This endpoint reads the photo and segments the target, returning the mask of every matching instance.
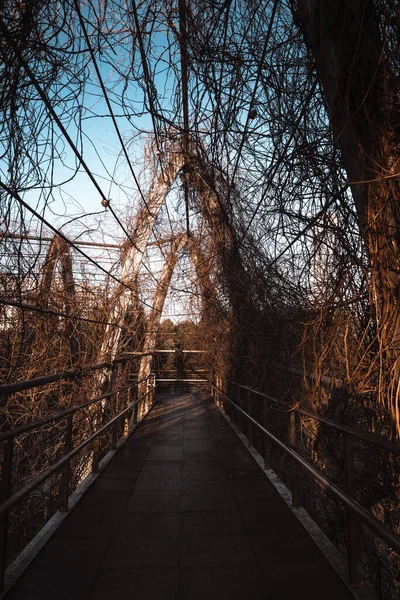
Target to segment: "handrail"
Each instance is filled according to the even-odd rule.
[[[0,594],[3,590],[6,561],[6,556],[8,525],[8,515],[11,509],[37,489],[56,473],[60,473],[61,477],[58,483],[58,507],[61,512],[67,512],[70,493],[71,460],[89,445],[93,443],[93,450],[91,456],[87,460],[87,469],[94,473],[98,472],[101,455],[100,437],[107,431],[111,432],[108,448],[116,450],[120,440],[130,434],[132,424],[138,423],[138,416],[139,404],[142,408],[140,418],[143,418],[153,404],[155,388],[155,378],[153,374],[110,391],[90,400],[39,420],[9,430],[0,435],[0,443],[3,455],[0,490]],[[20,489],[12,494],[12,484],[14,440],[17,436],[47,424],[65,419],[66,423],[62,433],[64,441],[63,455],[33,478]],[[94,416],[95,420],[94,425],[101,428],[89,435],[74,448],[73,444],[74,432],[74,415],[81,410],[112,396],[116,396],[122,392],[128,392],[122,399],[123,404],[130,403],[115,416],[109,416],[110,420],[102,426],[103,404],[99,405],[95,410]],[[136,391],[134,397],[141,396],[131,403],[130,391],[133,387]],[[124,425],[122,430],[118,428],[118,423],[121,419],[128,420]],[[121,358],[111,363],[104,363],[113,365],[117,362],[123,362],[130,359]],[[138,387],[145,382],[143,393]],[[104,364],[94,366],[101,369]],[[127,413],[131,413],[130,419]]]
[[[194,354],[207,354],[210,352],[206,350],[190,350],[164,349],[156,349],[155,351],[154,349],[154,353],[173,353]]]
[[[111,420],[88,438],[53,464],[32,480],[20,490],[19,490],[0,505],[0,517],[8,512],[32,492],[39,487],[50,477],[58,471],[83,449],[101,435],[124,415],[132,409],[136,405],[143,400],[144,397],[148,395],[146,391],[141,397],[124,409]],[[118,392],[117,389],[113,394]]]
[[[14,393],[38,387],[62,380],[67,380],[77,376],[87,371],[96,371],[101,369],[112,368],[114,365],[130,361],[133,355],[137,357],[152,355],[152,351],[146,353],[130,353],[130,356],[125,356],[117,358],[112,361],[105,362],[97,364],[80,367],[52,374],[0,386],[0,397],[6,397]]]
[[[205,383],[209,384],[209,380],[207,379],[189,379],[165,378],[156,378],[155,382],[190,382],[195,383],[193,382],[201,383]]]
[[[391,442],[373,434],[354,429],[313,413],[304,409],[296,409],[297,413],[320,422],[338,431],[362,440],[386,450],[396,455],[400,455],[400,445],[394,442]]]
[[[272,441],[300,465],[320,483],[321,483],[339,500],[344,503],[346,507],[352,511],[375,533],[387,544],[400,555],[400,536],[394,532],[383,523],[374,517],[355,500],[339,488],[296,452],[259,423],[234,402],[223,392],[211,383],[211,387],[220,394],[261,431]]]
[[[209,369],[199,369],[189,368],[185,367],[184,371],[185,373],[190,372],[205,372],[209,373]],[[176,373],[177,369],[176,368],[166,369],[162,369],[164,368],[160,369],[157,369],[157,372],[172,372]]]
[[[313,419],[333,428],[341,432],[380,447],[396,455],[400,455],[400,444],[383,439],[376,435],[358,430],[353,429],[312,412],[299,408],[292,408],[285,402],[268,394],[261,392],[248,386],[231,381],[229,382],[241,388],[245,389],[253,393],[286,407],[288,411],[303,415]]]
[[[39,420],[16,427],[0,434],[0,444],[5,440],[14,438],[17,436],[52,422],[58,421],[63,419],[67,416],[74,413],[95,403],[108,398],[118,393],[120,393],[138,385],[149,378],[145,377],[140,380],[128,385],[103,394],[102,395],[79,405],[74,406]]]

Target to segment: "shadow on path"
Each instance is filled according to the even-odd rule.
[[[236,436],[211,400],[188,394],[166,396],[154,408],[110,463],[7,595],[7,600],[227,600],[284,600],[288,599],[327,600],[353,599],[352,595]]]

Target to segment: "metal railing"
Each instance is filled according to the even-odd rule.
[[[209,389],[210,383],[208,378],[204,378],[188,377],[182,378],[174,377],[176,378],[164,377],[166,378],[157,376],[155,380],[156,385],[160,384],[163,387],[167,387],[167,390],[171,385],[175,394],[182,385],[199,386],[199,387]],[[204,372],[208,375],[209,371]]]
[[[93,372],[105,369],[115,369],[118,365],[126,363],[132,360],[132,358],[152,355],[154,353],[145,353],[133,352],[126,356],[117,358],[112,361],[95,364],[71,369],[40,377],[0,386],[0,398],[5,398],[17,392],[35,388],[55,382],[61,381],[65,381],[82,376],[86,372]]]
[[[181,383],[198,383],[205,384],[209,385],[209,380],[207,379],[182,378],[178,379],[179,378],[156,378],[156,383],[158,382]]]
[[[155,374],[126,385],[115,387],[113,374],[118,366],[132,359],[131,357],[117,359],[111,363],[103,363],[84,368],[84,371],[97,371],[111,368],[111,390],[76,406],[65,409],[41,419],[15,427],[0,434],[0,444],[2,448],[2,473],[0,485],[0,581],[1,593],[4,588],[4,580],[7,563],[7,543],[9,514],[13,509],[54,476],[58,476],[56,495],[58,499],[58,511],[67,512],[70,494],[71,461],[87,448],[91,448],[89,464],[86,465],[85,473],[98,473],[102,454],[110,450],[115,450],[129,435],[134,427],[147,413],[153,405],[155,390]],[[61,429],[63,437],[61,457],[38,473],[21,488],[12,493],[13,483],[13,465],[15,444],[19,436],[39,431],[49,424],[56,425],[66,423]],[[82,373],[83,369],[76,369],[0,387],[1,396],[8,396],[20,391],[44,386],[54,382],[75,378]],[[90,424],[89,433],[83,426],[84,436],[74,448],[74,438],[82,429],[76,418],[79,414],[86,422],[89,420],[86,409],[90,411]],[[100,439],[106,435],[109,435],[108,448],[101,448]],[[123,406],[118,409],[121,398]],[[116,414],[112,414],[112,405]]]
[[[254,428],[258,429],[264,437],[264,454],[265,468],[268,468],[268,449],[271,444],[275,445],[289,457],[291,464],[291,480],[292,502],[293,507],[301,507],[300,486],[301,471],[308,473],[314,480],[331,493],[333,497],[344,505],[347,511],[347,540],[348,572],[350,583],[356,586],[361,584],[359,565],[361,561],[361,524],[365,525],[381,540],[400,555],[400,536],[358,503],[356,499],[356,488],[353,443],[356,438],[375,445],[400,457],[400,446],[396,444],[369,433],[355,430],[300,408],[292,408],[286,403],[269,395],[240,384],[233,382],[226,382],[236,386],[239,397],[241,389],[247,393],[247,411],[242,408],[222,390],[222,380],[218,379],[217,384],[211,383],[212,395],[218,406],[226,402],[232,406],[237,415],[242,415],[247,421],[247,429],[245,433],[250,446],[254,446]],[[344,436],[345,446],[345,453],[346,491],[344,491],[323,474],[298,453],[296,415],[304,416],[324,424],[339,432]],[[285,406],[289,420],[289,444],[284,442],[252,417],[252,398],[253,394]],[[235,419],[235,423],[239,424],[239,419]]]
[[[352,585],[360,585],[359,563],[361,559],[361,524],[365,525],[388,546],[400,555],[400,536],[375,517],[357,502],[353,446],[354,440],[359,439],[388,451],[396,456],[400,456],[400,446],[369,433],[355,430],[301,408],[292,408],[283,401],[247,386],[227,381],[236,388],[240,404],[240,394],[246,393],[247,411],[222,390],[222,379],[215,384],[206,379],[157,379],[153,374],[148,378],[118,387],[76,406],[71,407],[34,422],[22,425],[0,434],[0,442],[3,451],[2,476],[0,488],[0,570],[2,589],[6,564],[7,528],[9,512],[54,475],[59,475],[58,490],[58,507],[61,512],[67,512],[70,488],[71,460],[92,444],[90,471],[96,473],[99,469],[101,436],[111,433],[109,449],[114,450],[130,432],[132,426],[138,422],[138,407],[143,405],[142,418],[153,404],[156,383],[190,383],[211,386],[211,392],[218,405],[228,402],[237,415],[241,415],[247,423],[246,433],[250,446],[254,446],[254,433],[257,429],[264,438],[264,457],[266,469],[268,465],[267,448],[272,444],[279,448],[289,458],[291,465],[292,504],[295,508],[301,505],[300,489],[301,473],[307,473],[347,509],[347,530],[349,579]],[[48,424],[66,421],[62,456],[17,491],[11,494],[15,439],[19,436],[41,428]],[[298,453],[298,429],[296,419],[300,417],[306,417],[322,423],[343,435],[345,443],[346,487],[345,492]],[[285,407],[288,416],[289,434],[289,443],[284,442],[253,417],[252,402],[254,395]],[[83,370],[74,370],[0,387],[0,392],[3,396],[77,376]],[[74,447],[74,416],[90,407],[98,429]],[[126,405],[104,425],[104,406],[115,397],[126,393]],[[129,357],[88,367],[84,370],[95,371],[114,367],[133,358]],[[144,384],[146,389],[138,398],[138,391]],[[123,420],[124,424],[122,431],[120,425]]]

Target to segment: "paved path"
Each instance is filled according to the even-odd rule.
[[[7,596],[7,600],[282,600],[288,599],[327,600],[351,600],[352,596],[211,401],[205,401],[196,395],[173,396],[156,406],[93,485]]]

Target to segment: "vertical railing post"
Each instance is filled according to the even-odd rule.
[[[128,376],[130,369],[130,360],[127,360],[126,362],[122,364],[121,373],[121,381],[119,385],[124,386],[128,385]]]
[[[217,398],[221,407],[225,410],[224,400],[221,391],[222,393],[222,379],[220,376],[217,380]]]
[[[113,392],[118,386],[119,372],[121,364],[113,361],[112,365],[109,386],[109,392]],[[118,394],[113,394],[108,402],[111,407],[111,413],[114,417],[117,411],[117,405],[118,397],[117,399]]]
[[[142,417],[146,415],[148,410],[149,401],[150,393],[150,375],[149,375],[146,380],[146,392],[144,408],[144,414]]]
[[[100,449],[100,436],[95,438],[93,445],[92,473],[99,473]],[[97,411],[98,411],[98,415],[96,421],[100,430],[102,424],[102,404],[100,401]]]
[[[132,421],[133,425],[137,425],[138,415],[138,405],[137,402],[133,408]],[[136,387],[132,389],[132,395],[131,393],[132,401],[134,403],[138,400],[139,396],[139,392],[138,385],[136,385]]]
[[[119,364],[114,361],[112,361],[111,367],[111,371],[109,381],[108,391],[110,392],[114,389],[116,380],[117,378],[118,365]]]
[[[126,399],[125,408],[127,408],[132,402],[132,386],[130,386],[127,391],[126,395]]]
[[[361,529],[359,520],[356,514],[347,507],[347,535],[348,557],[348,564],[350,583],[353,585],[361,585]],[[344,433],[345,449],[345,460],[346,488],[347,494],[356,501],[356,486],[354,464],[354,438]]]
[[[216,389],[214,390],[216,403],[217,403],[218,407],[221,407],[221,401],[219,392],[220,388],[219,381],[220,377],[216,376],[215,381],[215,387]]]
[[[292,506],[297,507],[301,506],[301,504],[299,466],[296,460],[293,457],[291,460],[291,477],[292,499]],[[297,443],[296,420],[296,413],[293,409],[289,414],[290,418],[290,444],[293,450],[297,450]]]
[[[0,502],[2,503],[8,499],[11,495],[12,475],[13,450],[14,442],[13,437],[4,441],[3,446],[3,460],[0,487]],[[0,583],[1,593],[4,589],[4,580],[6,565],[7,542],[8,524],[8,512],[0,517]]]
[[[173,385],[173,389],[174,393],[177,393],[178,389],[178,381],[177,383],[179,370],[178,363],[179,362],[178,355],[178,349],[179,348],[175,347],[174,358],[175,376],[175,380]]]
[[[59,508],[60,512],[68,512],[69,487],[70,477],[70,460],[62,466],[61,479],[59,489]],[[64,444],[64,456],[70,452],[72,448],[73,426],[73,412],[67,416]]]
[[[115,450],[117,449],[118,439],[118,433],[119,423],[120,419],[117,419],[115,423],[111,426],[111,450]]]
[[[269,456],[270,442],[268,437],[265,433],[263,437],[264,447],[264,469],[267,470],[270,468],[269,460]]]
[[[242,430],[241,425],[240,413],[239,412],[234,406],[233,409],[233,419],[239,430],[240,431]],[[236,402],[237,406],[240,406],[241,402],[241,394],[239,386],[236,385],[236,384],[232,384],[236,386]]]
[[[148,394],[148,378],[145,379],[143,386],[143,396],[142,400],[140,404],[140,411],[139,418],[142,419],[146,411],[146,406]]]
[[[151,392],[150,385],[150,375],[149,375],[146,380],[146,393],[144,407],[144,416],[147,414],[149,405],[149,400]]]
[[[93,450],[92,469],[92,473],[98,473],[99,471],[99,464],[100,444],[100,440],[98,436],[94,441]]]
[[[154,403],[155,393],[155,377],[154,373],[151,373],[150,380],[150,408],[152,407]]]
[[[248,420],[246,418],[239,410],[237,411],[236,422],[238,427],[241,433],[245,433],[247,429]],[[241,388],[239,384],[233,384],[236,385],[237,402],[237,405],[242,409],[244,408],[243,395],[243,391]]]
[[[121,379],[121,372],[123,365],[122,363],[115,360],[112,360],[111,371],[109,382],[108,393],[112,393],[109,399],[104,401],[101,403],[104,407],[107,420],[111,419],[118,414],[119,410],[118,406],[120,397],[119,393],[113,393],[120,386],[119,383]],[[96,438],[94,445],[94,460],[96,458],[93,463],[92,472],[98,472],[98,467],[100,448],[100,438]],[[117,446],[118,428],[118,423],[115,423],[111,429],[111,440],[110,449],[115,450]],[[102,409],[100,415],[99,428],[102,424]]]
[[[160,361],[159,356],[161,355],[156,353],[154,354],[153,355],[153,367],[155,376],[155,380],[156,379],[160,378]]]
[[[123,420],[123,434],[124,436],[128,435],[129,431],[129,415],[130,411],[128,411],[125,416]],[[132,386],[130,386],[127,391],[126,394],[126,401],[125,408],[128,408],[133,401],[132,400]],[[129,377],[126,377],[126,384],[128,381]],[[133,414],[134,407],[132,410],[132,416]]]
[[[150,376],[149,381],[149,392],[150,398],[149,405],[149,409],[153,406],[154,398],[154,386],[153,379],[154,381],[153,372]]]
[[[119,363],[113,389],[117,389],[124,386],[124,363]],[[114,404],[115,412],[114,416],[120,412],[121,397],[123,401],[124,392],[118,392],[115,396]]]
[[[270,439],[268,435],[264,433],[263,435],[264,451],[264,469],[267,470],[271,468],[271,458],[270,452],[272,445]],[[268,399],[263,399],[262,416],[262,423],[264,427],[268,430],[269,423],[270,409],[270,404]]]
[[[156,389],[156,375],[157,374],[153,373],[152,380],[152,405],[153,405],[155,401]]]
[[[254,447],[254,433],[253,424],[251,420],[248,420],[248,442],[250,447]],[[247,390],[247,411],[250,417],[252,417],[252,392],[249,390]]]

